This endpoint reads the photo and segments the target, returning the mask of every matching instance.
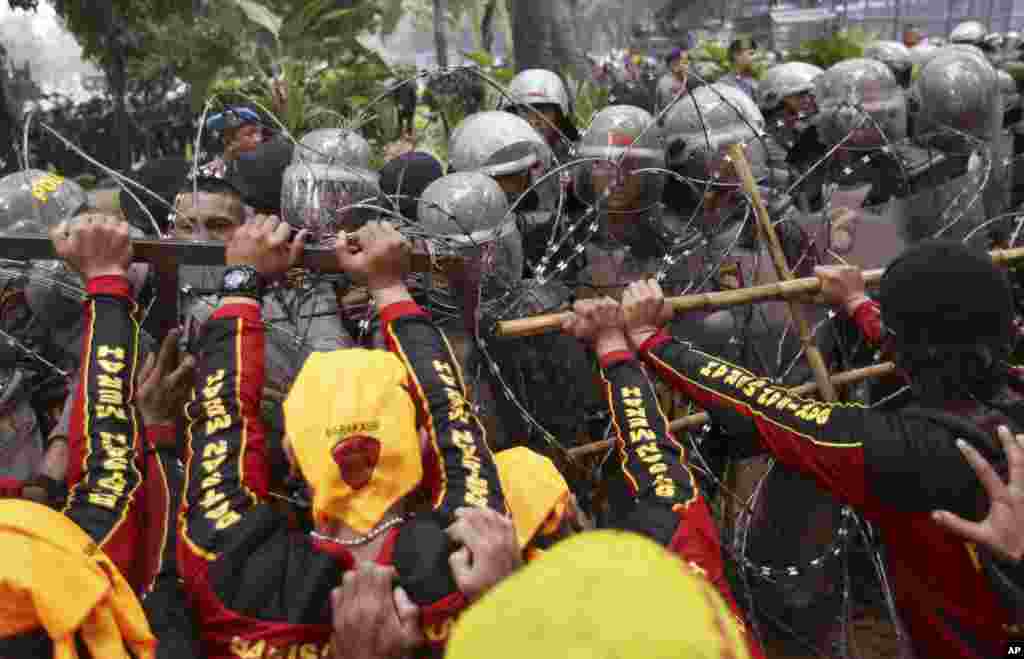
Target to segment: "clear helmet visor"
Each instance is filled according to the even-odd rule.
[[[515,214],[509,213],[506,194],[493,178],[478,172],[457,172],[430,183],[421,196],[418,209],[419,227],[432,237],[438,257],[434,271],[430,273],[429,288],[433,299],[444,307],[461,308],[479,290],[485,300],[493,299],[514,288],[521,279],[524,259],[521,236],[516,225]],[[452,261],[444,257],[456,257],[460,263],[458,268],[450,268]]]
[[[63,221],[70,219],[88,205],[88,197],[84,190],[75,182],[41,170],[25,170],[11,174],[0,179],[0,234],[14,235],[19,234],[48,234],[49,230]]]
[[[815,92],[819,109],[817,124],[821,138],[829,147],[842,143],[842,148],[853,150],[875,149],[906,138],[907,129],[907,111],[905,94],[886,65],[875,60],[855,59],[836,64],[816,80]]]
[[[1001,126],[1003,109],[1001,101],[999,76],[994,68],[984,57],[961,49],[949,49],[932,59],[921,71],[915,86],[920,105],[922,128],[926,133],[945,132],[961,133],[978,140],[989,141],[993,139]]]
[[[641,108],[630,106],[611,106],[596,114],[577,148],[577,158],[583,160],[573,168],[574,190],[579,199],[588,205],[593,205],[601,198],[604,211],[634,212],[649,208],[661,200],[666,175],[644,170],[665,168],[664,148],[661,129],[654,124],[653,117]]]
[[[358,228],[377,215],[378,211],[371,208],[358,208],[359,204],[374,205],[380,194],[377,174],[369,171],[340,165],[294,163],[287,168],[284,175],[282,190],[282,218],[292,226],[309,230],[312,244],[325,241],[342,229],[350,231]]]

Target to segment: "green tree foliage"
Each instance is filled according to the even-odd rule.
[[[862,57],[866,46],[878,37],[860,28],[854,28],[833,33],[830,37],[806,41],[790,54],[790,61],[800,61],[810,63],[825,69],[843,60]]]

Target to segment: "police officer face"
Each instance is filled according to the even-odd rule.
[[[815,112],[816,108],[814,97],[811,93],[802,93],[788,96],[784,98],[782,102],[784,119],[790,121],[809,116]]]
[[[601,161],[593,164],[592,175],[592,182],[595,196],[600,196],[610,187],[612,191],[608,199],[608,209],[615,211],[624,211],[634,209],[639,201],[643,193],[643,182],[642,175],[635,174],[631,171],[636,168],[628,158],[618,164],[608,161]]]
[[[545,104],[528,108],[521,108],[518,113],[522,117],[542,136],[548,144],[554,144],[558,139],[558,132],[555,127],[558,126],[560,118],[560,111],[558,107],[550,104]]]
[[[175,206],[175,237],[187,240],[210,240],[227,242],[244,220],[244,209],[239,196],[227,193],[209,193],[200,191],[196,193],[180,193],[176,199]]]
[[[513,202],[528,189],[530,182],[530,178],[528,170],[523,172],[506,175],[493,176],[505,193],[510,203]]]

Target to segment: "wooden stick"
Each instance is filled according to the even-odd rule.
[[[891,362],[885,362],[879,364],[843,372],[832,376],[829,380],[833,386],[839,386],[856,383],[870,378],[888,375],[894,372],[896,366]],[[675,432],[683,431],[701,426],[711,421],[709,416],[705,411],[672,420],[669,425],[670,431]],[[614,440],[602,440],[571,449],[568,454],[574,459],[607,450],[613,444]],[[815,393],[818,389],[817,381],[811,381],[787,390],[789,394],[804,395]]]
[[[700,310],[722,309],[747,304],[812,296],[820,292],[820,280],[816,277],[805,277],[733,290],[695,294],[665,298],[676,313]],[[567,313],[551,313],[497,323],[497,335],[505,337],[525,337],[558,331]],[[1024,248],[992,250],[990,254],[994,263],[1002,265],[1024,258]],[[870,288],[878,285],[885,269],[873,269],[862,272],[866,285]]]
[[[792,281],[793,277],[781,245],[763,201],[741,144],[734,144],[728,148],[733,167],[740,178],[744,188],[750,197],[759,224],[761,235],[766,242],[774,264],[779,281]],[[797,328],[806,359],[815,377],[819,390],[826,401],[837,401],[837,395],[831,383],[824,359],[816,343],[808,320],[800,303],[791,298],[787,300],[791,316]]]

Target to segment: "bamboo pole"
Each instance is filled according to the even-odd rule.
[[[807,298],[820,292],[820,280],[816,277],[806,277],[727,291],[702,293],[666,298],[666,303],[670,305],[676,314],[690,311],[723,309],[751,303]],[[505,337],[525,337],[558,331],[563,320],[568,314],[563,312],[546,314],[499,322],[496,329],[498,335]],[[1000,265],[1024,259],[1024,248],[994,250],[990,252],[993,262]],[[863,277],[868,288],[877,286],[885,269],[864,270]]]
[[[895,366],[891,361],[878,364],[843,372],[832,376],[830,380],[832,386],[841,386],[856,383],[874,377],[881,377],[895,372]],[[710,416],[705,412],[700,412],[672,420],[669,425],[669,430],[673,432],[683,431],[702,426],[710,421]],[[568,453],[574,459],[601,452],[611,447],[614,441],[609,439],[595,442],[571,449]],[[812,381],[789,389],[788,393],[802,396],[814,393],[819,389],[816,381]]]
[[[758,222],[762,239],[766,241],[779,281],[793,281],[793,276],[788,265],[780,242],[776,233],[745,155],[742,144],[734,144],[728,148],[733,170],[738,174],[745,190],[750,197]],[[837,395],[830,381],[825,361],[814,339],[810,324],[800,303],[790,297],[787,302],[792,319],[797,328],[806,359],[812,370],[820,392],[826,401],[837,401]]]

